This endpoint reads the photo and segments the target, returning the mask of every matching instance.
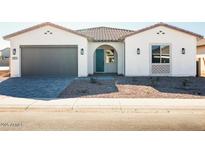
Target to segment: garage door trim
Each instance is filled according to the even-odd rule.
[[[31,47],[74,47],[78,48],[78,45],[20,45],[20,48]]]

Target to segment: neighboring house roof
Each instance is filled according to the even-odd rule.
[[[9,57],[10,53],[10,48],[6,48],[1,50],[0,51],[0,55],[4,57]]]
[[[172,29],[185,33],[196,37],[200,39],[204,37],[203,36],[199,34],[185,30],[181,28],[176,27],[165,23],[160,22],[160,23],[155,24],[151,26],[138,30],[133,33],[127,35],[121,38],[122,39],[123,39],[130,36],[143,32],[157,27],[160,26],[162,26]]]
[[[76,30],[80,33],[87,36],[92,37],[94,41],[99,42],[115,42],[120,41],[120,38],[126,35],[131,34],[135,31],[132,30],[122,29],[117,28],[105,27],[93,27],[95,28],[91,28]]]
[[[205,46],[205,39],[202,39],[197,42],[197,47],[204,46]]]
[[[45,26],[50,26],[66,31],[80,36],[85,37],[89,39],[90,39],[89,37],[77,32],[77,31],[72,30],[59,25],[53,24],[55,23],[46,22],[44,23],[43,23],[33,26],[29,28],[24,29],[20,31],[18,31],[14,33],[7,35],[2,38],[7,39],[8,39],[21,34],[37,29]]]

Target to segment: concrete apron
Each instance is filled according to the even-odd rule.
[[[51,99],[53,100],[45,99],[27,99],[21,98],[7,97],[0,100],[0,112],[4,112],[31,111],[40,111],[63,112],[119,112],[123,113],[130,112],[140,113],[143,112],[154,112],[154,113],[158,112],[183,111],[187,110],[188,111],[200,111],[198,110],[205,111],[205,100],[201,99],[122,99],[114,98],[116,99],[93,98],[82,98],[60,99]]]

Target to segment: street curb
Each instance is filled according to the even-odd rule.
[[[122,109],[104,108],[79,108],[76,110],[77,109],[67,108],[32,108],[28,109],[22,108],[0,108],[0,112],[71,112],[69,113],[79,112],[83,113],[90,112],[97,112],[106,113],[110,112],[131,113],[163,113],[161,112],[167,113],[175,111],[175,112],[186,111],[188,112],[193,111],[191,112],[198,111],[205,111],[205,108],[201,109],[202,108],[126,108]]]
[[[160,110],[205,110],[205,100],[201,99],[115,99],[87,98],[60,99],[46,100],[27,99],[21,98],[4,98],[0,103],[0,112],[13,111],[55,111],[64,112],[62,111],[71,112],[93,112],[97,111],[106,112],[112,111],[113,112],[135,112],[141,110],[151,110],[155,111]]]

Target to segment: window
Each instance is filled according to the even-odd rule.
[[[152,45],[152,63],[170,63],[170,47],[167,45]]]
[[[169,54],[170,51],[169,46],[161,46],[161,63],[169,63],[170,61],[170,52]]]
[[[152,48],[152,63],[160,63],[160,46],[153,45]]]
[[[114,63],[115,62],[114,57],[114,50],[105,50],[106,54],[105,57],[106,55],[106,63]]]

